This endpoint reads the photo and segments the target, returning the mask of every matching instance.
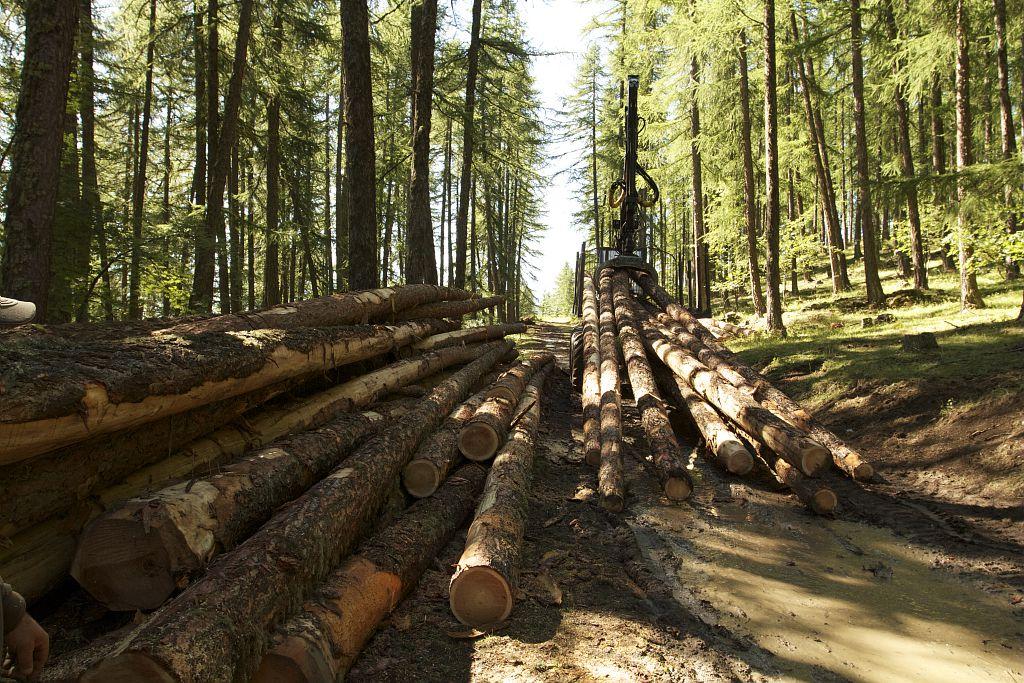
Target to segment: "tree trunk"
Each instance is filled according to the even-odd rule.
[[[860,0],[850,0],[851,16],[851,34],[852,48],[851,52],[854,107],[855,150],[859,207],[863,246],[867,301],[870,306],[884,306],[885,296],[878,273],[878,252],[870,185],[870,175],[866,131],[866,120],[864,94]]]
[[[408,264],[406,282],[438,284],[430,200],[430,141],[434,79],[434,57],[437,22],[437,0],[419,0],[412,5],[411,63],[412,67],[412,156],[409,187],[407,225]]]
[[[96,157],[95,112],[94,29],[91,0],[81,0],[81,20],[79,28],[80,53],[79,68],[79,112],[81,120],[81,152],[82,200],[89,227],[97,242],[101,271],[99,275],[102,285],[100,296],[105,319],[113,321],[113,302],[111,290],[103,208],[99,193]],[[81,303],[87,315],[78,317],[81,321],[88,315],[88,298]]]
[[[605,269],[600,272],[599,285],[599,321],[598,325],[600,362],[600,419],[601,455],[598,476],[599,490],[604,508],[614,512],[622,512],[624,501],[623,465],[621,450],[622,432],[619,357],[612,293],[612,269]]]
[[[515,411],[521,418],[490,469],[479,504],[467,534],[466,545],[450,582],[449,603],[453,614],[461,622],[475,628],[503,622],[511,612],[519,576],[520,553],[527,523],[530,481],[534,455],[536,431],[540,421],[542,392],[546,371],[541,370],[524,394]]]
[[[214,475],[186,481],[146,496],[132,499],[90,524],[81,535],[70,574],[99,602],[114,611],[151,610],[160,606],[178,589],[199,575],[214,557],[232,549],[250,535],[281,506],[301,495],[345,458],[355,446],[380,428],[386,418],[398,418],[403,411],[383,408],[384,415],[372,411],[342,414],[320,427],[280,439],[238,461],[225,466]]]
[[[366,0],[340,0],[341,20],[344,28],[342,41],[345,85],[345,117],[347,128],[346,181],[350,194],[347,200],[349,240],[349,287],[357,289],[376,288],[379,281],[377,248],[376,171],[368,8]]]
[[[429,437],[423,441],[410,461],[402,471],[402,481],[407,492],[415,498],[425,498],[433,495],[444,480],[447,474],[460,458],[458,443],[459,434],[462,428],[484,401],[487,389],[472,396],[453,411],[442,425]]]
[[[582,300],[584,371],[582,385],[582,401],[585,463],[593,467],[599,467],[601,460],[601,405],[598,318],[598,299],[593,279],[589,274],[585,274],[583,279],[584,285]]]
[[[465,287],[466,279],[467,226],[471,201],[473,178],[472,168],[474,137],[474,120],[482,17],[482,0],[473,0],[470,40],[467,56],[467,67],[465,105],[463,113],[463,139],[459,199],[456,223],[456,241],[455,286],[460,288]],[[473,248],[475,259],[475,244]]]
[[[279,269],[280,260],[279,239],[280,181],[280,85],[269,93],[267,108],[266,202],[265,213],[266,218],[264,271],[263,284],[263,305],[267,307],[279,305],[282,301],[280,284],[281,280]],[[282,45],[283,9],[279,6],[274,9],[273,29],[271,40],[271,51],[279,54]]]
[[[963,0],[956,0],[956,27],[957,59],[955,75],[956,91],[957,197],[958,201],[957,220],[957,235],[959,262],[961,310],[985,307],[978,285],[973,264],[973,239],[968,212],[965,204],[969,193],[964,175],[973,164],[972,125],[969,82],[970,76],[968,11]]]
[[[475,298],[458,301],[443,301],[421,305],[397,313],[391,317],[396,320],[413,320],[427,318],[459,318],[465,315],[499,306],[505,300],[504,296],[499,295],[489,297]]]
[[[358,552],[325,580],[314,596],[304,603],[301,613],[278,629],[254,679],[257,683],[310,682],[337,680],[345,675],[380,621],[390,613],[411,589],[471,511],[486,475],[481,466],[467,465],[458,470],[432,498],[414,504],[396,521],[361,546]]]
[[[347,280],[345,264],[348,251],[348,232],[347,185],[344,174],[346,153],[345,134],[346,127],[345,114],[344,75],[340,74],[339,101],[337,119],[337,154],[335,164],[335,234],[336,238],[335,247],[335,258],[337,289],[341,291],[347,290]]]
[[[765,133],[766,193],[767,197],[765,234],[767,245],[767,328],[770,333],[785,335],[786,331],[782,316],[780,285],[779,242],[780,217],[779,194],[777,97],[776,88],[776,70],[775,9],[774,0],[765,0]]]
[[[745,32],[741,31],[739,38],[739,61],[738,66],[740,81],[739,93],[741,114],[741,151],[743,166],[744,210],[751,297],[756,315],[762,318],[766,313],[766,305],[760,279],[760,270],[758,262],[757,227],[756,213],[757,205],[751,144],[751,125],[748,74],[747,45]]]
[[[46,319],[51,275],[51,244],[61,156],[64,139],[64,120],[79,12],[80,0],[55,0],[47,3],[27,2],[24,8],[25,43],[14,131],[11,143],[11,164],[7,187],[4,225],[5,243],[0,281],[0,290],[4,295],[35,302],[39,319]]]
[[[141,298],[141,257],[148,163],[149,139],[153,92],[153,73],[155,57],[156,25],[157,8],[156,0],[150,0],[148,37],[147,41],[145,81],[139,150],[139,157],[133,183],[132,202],[132,223],[129,289],[129,319],[137,320],[143,317],[143,309]]]
[[[643,424],[654,470],[667,497],[672,500],[684,500],[692,493],[693,483],[685,468],[686,458],[675,436],[646,355],[635,310],[636,304],[632,299],[629,277],[625,272],[618,271],[612,281],[615,314],[621,346],[635,402]]]
[[[1009,70],[1006,39],[1006,13],[1005,0],[993,0],[997,51],[998,85],[1000,108],[1001,138],[1001,152],[1003,161],[1012,161],[1017,155],[1015,133],[1012,117],[1012,104],[1009,93]],[[1008,233],[1015,233],[1019,229],[1017,212],[1013,209],[1014,195],[1014,184],[1008,183],[1004,189],[1004,200],[1007,207],[1006,224]],[[1020,275],[1020,262],[1008,257],[1005,262],[1007,280],[1016,280]]]
[[[14,462],[104,433],[129,428],[221,399],[236,396],[288,378],[311,374],[385,353],[433,333],[449,331],[452,326],[434,320],[385,326],[320,328],[279,333],[236,333],[227,349],[215,340],[194,339],[186,351],[177,336],[132,338],[131,343],[111,344],[110,340],[77,341],[71,350],[62,350],[59,342],[42,354],[37,347],[31,355],[12,345],[11,355],[22,359],[7,381],[5,394],[0,397],[0,464]],[[76,359],[99,359],[96,367],[72,360]]]
[[[517,407],[527,385],[535,375],[544,372],[547,365],[553,362],[553,356],[549,353],[540,353],[525,359],[502,375],[497,382],[487,393],[484,401],[460,431],[458,441],[459,451],[468,459],[474,461],[487,461],[495,454],[508,437],[508,431],[515,416],[513,412]]]
[[[311,588],[325,579],[329,571],[350,549],[383,503],[390,486],[420,441],[441,423],[446,415],[469,393],[469,389],[510,347],[505,341],[485,346],[478,358],[441,384],[402,419],[366,442],[335,471],[278,514],[238,548],[223,556],[205,575],[133,633],[116,654],[100,662],[83,677],[83,681],[130,680],[142,678],[193,681],[247,679],[253,675],[266,648],[262,630],[271,623],[283,621]],[[252,585],[273,585],[276,590],[252,591]],[[232,645],[246,641],[245,648]]]

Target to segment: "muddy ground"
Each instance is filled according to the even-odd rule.
[[[730,478],[693,452],[696,495],[684,505],[669,505],[637,458],[644,448],[642,431],[631,405],[624,406],[628,503],[623,515],[607,514],[598,503],[595,472],[582,462],[579,396],[570,390],[567,374],[558,374],[546,388],[518,603],[508,623],[491,633],[477,634],[454,621],[447,606],[447,583],[465,536],[454,539],[411,595],[371,641],[349,676],[356,681],[584,681],[849,680],[1024,681],[1024,551],[1020,499],[1011,486],[989,491],[971,463],[984,450],[986,468],[1019,467],[1024,397],[998,390],[972,414],[943,411],[945,399],[937,387],[899,388],[889,393],[872,386],[829,407],[820,417],[879,465],[878,481],[866,487],[835,477],[843,508],[835,520],[816,517],[767,479]],[[567,328],[541,324],[531,345],[555,349],[564,368]],[[680,434],[693,449],[693,434]]]

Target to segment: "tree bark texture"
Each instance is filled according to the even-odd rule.
[[[507,323],[470,328],[434,335],[413,344],[410,348],[414,350],[430,350],[450,346],[481,342],[516,334],[526,333],[527,326],[523,323]]]
[[[618,271],[612,280],[614,310],[622,351],[634,398],[644,429],[652,464],[666,496],[673,500],[684,500],[692,493],[693,483],[685,468],[685,456],[673,432],[664,402],[658,390],[644,346],[632,296],[629,277],[625,272]]]
[[[188,682],[219,680],[246,680],[255,673],[266,647],[266,631],[290,616],[310,589],[322,582],[376,515],[398,474],[420,441],[436,428],[469,392],[471,386],[510,348],[505,341],[488,344],[474,361],[442,383],[401,420],[371,438],[322,481],[278,514],[244,543],[212,564],[208,572],[123,641],[115,652],[89,671],[83,681],[131,680],[131,677]],[[253,591],[253,586],[262,586],[266,589]]]
[[[424,498],[433,495],[450,470],[459,460],[458,436],[462,428],[484,401],[487,392],[486,388],[472,396],[454,410],[437,430],[421,443],[413,457],[403,470],[402,477],[406,491],[415,498]]]
[[[64,120],[79,12],[80,0],[55,0],[49,3],[36,0],[24,4],[25,45],[14,131],[11,143],[11,169],[5,195],[6,202],[4,223],[5,245],[0,281],[0,290],[7,296],[35,302],[39,319],[46,319],[51,275],[51,247],[61,154],[64,140]]]
[[[411,589],[471,511],[486,477],[485,471],[478,465],[468,464],[458,469],[432,497],[415,503],[401,517],[360,546],[359,551],[328,577],[313,595],[303,604],[301,612],[277,630],[273,637],[270,650],[263,659],[253,681],[271,683],[298,681],[312,683],[335,680],[347,672],[381,620],[387,616]]]
[[[473,0],[470,40],[467,56],[467,67],[465,105],[462,122],[463,133],[462,156],[460,173],[459,198],[456,222],[456,237],[455,286],[461,288],[466,286],[466,269],[467,235],[471,201],[476,192],[470,192],[473,188],[472,163],[473,159],[475,107],[482,18],[482,0]],[[475,243],[471,254],[475,259]],[[475,291],[475,277],[472,281]]]
[[[766,315],[766,305],[760,278],[760,270],[758,260],[757,227],[757,204],[752,154],[750,105],[747,52],[747,41],[745,33],[741,31],[739,38],[739,89],[741,117],[741,151],[743,166],[744,212],[751,296],[756,316]]]
[[[528,503],[536,433],[541,417],[541,400],[545,371],[541,371],[524,393],[515,411],[522,416],[492,465],[472,523],[467,534],[466,546],[450,582],[449,603],[453,613],[459,621],[472,627],[480,627],[503,622],[511,613],[519,574],[520,554],[528,516]]]
[[[779,245],[780,211],[779,205],[778,134],[776,80],[776,48],[775,5],[774,0],[765,0],[765,86],[764,105],[765,134],[766,214],[765,234],[767,245],[767,328],[770,332],[785,335],[785,330],[782,314],[780,284]]]
[[[968,196],[967,181],[963,174],[974,164],[972,116],[970,105],[969,11],[963,0],[956,0],[955,6],[956,24],[957,60],[955,72],[956,100],[956,144],[958,209],[957,214],[957,236],[959,265],[961,310],[985,307],[979,288],[973,264],[973,232],[970,225],[971,219],[965,206]]]
[[[598,303],[596,289],[593,279],[589,274],[585,274],[583,280],[583,334],[584,372],[582,386],[582,400],[584,443],[584,458],[586,463],[593,467],[599,467],[601,460],[601,412],[600,367],[598,324]]]
[[[610,269],[605,269],[600,272],[599,285],[599,343],[601,364],[600,369],[600,420],[601,456],[598,474],[599,493],[604,507],[614,512],[620,512],[624,505],[623,464],[621,450],[622,433],[621,412],[621,383],[618,359],[619,355],[612,294],[612,278],[615,272]]]
[[[392,315],[391,320],[413,320],[427,318],[457,318],[484,310],[493,308],[502,304],[505,300],[503,294],[489,297],[475,298],[457,301],[444,301],[416,306]]]
[[[411,124],[412,130],[410,175],[408,201],[407,228],[408,262],[406,281],[411,284],[417,283],[438,284],[438,279],[430,201],[430,141],[434,79],[435,44],[437,25],[437,0],[417,0],[412,6],[411,48],[412,80],[412,109]]]
[[[12,342],[0,349],[1,365],[17,369],[4,377],[5,391],[0,400],[0,465],[14,462],[101,434],[129,428],[225,398],[240,395],[289,378],[312,374],[342,365],[377,356],[431,334],[450,330],[452,325],[437,320],[387,325],[301,329],[196,336],[183,345],[179,337],[163,335],[135,337],[128,343],[40,336],[8,337]]]

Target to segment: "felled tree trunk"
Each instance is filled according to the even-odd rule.
[[[465,315],[494,307],[502,303],[506,298],[502,295],[457,301],[438,302],[415,307],[395,314],[392,319],[399,320],[408,320],[454,318],[459,318]]]
[[[494,385],[488,390],[484,401],[462,428],[459,434],[458,445],[461,452],[467,459],[475,461],[489,460],[507,439],[509,427],[522,394],[532,377],[554,360],[551,353],[541,353],[532,356],[521,362],[502,375]]]
[[[141,425],[163,417],[250,392],[293,377],[309,375],[379,355],[429,335],[452,330],[451,324],[440,321],[415,321],[391,325],[241,332],[224,335],[209,335],[183,342],[178,336],[141,337],[118,343],[100,339],[80,341],[52,336],[27,336],[0,347],[0,365],[12,368],[5,378],[4,392],[0,394],[0,465],[11,463],[95,436]]]
[[[10,537],[46,520],[63,514],[104,488],[115,484],[133,472],[160,460],[189,443],[237,419],[244,413],[294,386],[294,382],[286,381],[244,395],[222,400],[181,414],[169,416],[141,427],[93,439],[83,443],[63,448],[44,456],[3,467],[0,483],[0,535]]]
[[[830,459],[828,451],[767,409],[758,404],[754,399],[730,384],[678,345],[670,342],[664,330],[648,319],[644,326],[646,342],[668,367],[708,402],[806,474],[813,475],[825,467]]]
[[[601,455],[598,476],[598,484],[603,507],[614,512],[622,511],[624,504],[623,465],[621,451],[622,430],[621,416],[620,374],[618,360],[617,338],[612,297],[612,270],[606,269],[601,272],[599,280],[599,313],[600,385],[600,421]]]
[[[539,382],[531,384],[524,393],[517,410],[523,415],[491,467],[480,502],[467,535],[466,545],[450,584],[449,602],[452,612],[460,622],[475,627],[495,624],[505,620],[511,612],[518,580],[520,553],[527,520],[529,491],[536,430],[540,420],[540,401],[545,370],[538,374]]]
[[[600,362],[598,339],[598,309],[597,296],[593,279],[590,275],[584,275],[583,302],[583,338],[584,370],[581,394],[584,441],[584,460],[589,465],[595,467],[600,466],[601,454],[601,442],[600,423],[601,419]]]
[[[355,445],[379,428],[383,420],[400,416],[404,411],[393,406],[383,406],[381,412],[345,413],[317,429],[282,439],[222,469],[218,474],[165,488],[152,495],[133,499],[91,523],[81,535],[70,574],[98,601],[111,610],[152,610],[163,604],[177,588],[187,584],[216,555],[235,547],[283,504],[299,496],[341,461]]]
[[[411,345],[412,350],[429,350],[449,346],[487,341],[515,334],[520,334],[526,332],[526,325],[522,323],[511,323],[507,324],[491,325],[458,330],[441,334],[434,335]]]
[[[634,309],[636,305],[629,290],[629,278],[624,272],[617,272],[612,279],[615,318],[617,323],[619,338],[635,402],[640,413],[654,469],[667,497],[673,500],[684,500],[692,493],[693,483],[685,468],[684,456],[672,429],[664,403],[658,391],[644,347]]]
[[[247,541],[212,564],[207,574],[160,610],[121,644],[116,653],[96,665],[82,679],[86,681],[134,680],[178,680],[184,682],[243,680],[253,676],[264,651],[267,629],[288,616],[308,590],[326,577],[328,571],[349,551],[372,518],[415,447],[468,393],[472,385],[510,348],[505,341],[488,344],[478,352],[480,357],[445,381],[408,414],[364,444],[337,469],[267,523]]]
[[[402,478],[406,491],[417,499],[432,496],[459,458],[458,437],[463,425],[469,420],[484,401],[487,389],[472,396],[454,410],[437,430],[421,443],[413,457],[403,470]]]
[[[464,290],[425,284],[413,284],[404,286],[343,293],[276,306],[259,311],[217,316],[180,324],[162,330],[161,334],[184,336],[215,332],[244,331],[256,329],[291,329],[305,327],[329,327],[358,324],[387,318],[398,312],[418,306],[437,302],[469,299],[474,294]]]
[[[396,521],[361,546],[358,552],[327,578],[314,595],[304,603],[301,612],[274,633],[270,650],[264,657],[253,681],[260,683],[333,681],[347,672],[378,624],[409,591],[471,511],[487,474],[480,465],[468,464],[456,471],[434,495],[413,505]]]

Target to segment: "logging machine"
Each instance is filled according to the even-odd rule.
[[[648,260],[650,243],[645,210],[657,205],[660,199],[659,186],[638,161],[639,135],[646,126],[646,121],[638,112],[639,77],[631,74],[620,89],[620,99],[623,103],[623,120],[620,130],[620,141],[623,151],[623,162],[621,175],[608,189],[607,205],[614,216],[611,221],[610,246],[605,245],[601,229],[596,230],[599,240],[593,253],[588,253],[586,242],[577,255],[573,313],[578,316],[582,314],[583,281],[585,272],[591,271],[596,281],[600,270],[607,267],[625,268],[646,271],[656,278],[656,274]],[[582,326],[572,332],[570,348],[570,365],[573,383],[579,390],[582,380]],[[691,288],[690,277],[680,277],[686,264],[681,258],[673,258],[673,264],[677,269],[677,284],[686,281],[687,290]],[[643,181],[643,187],[638,187],[638,179]]]

